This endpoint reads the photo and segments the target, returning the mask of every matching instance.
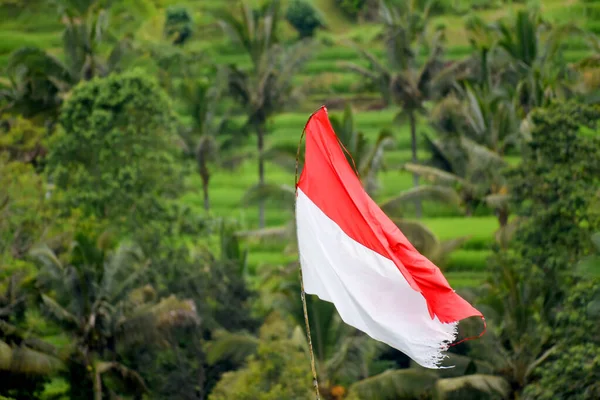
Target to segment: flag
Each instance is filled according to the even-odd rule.
[[[309,118],[305,130],[306,140],[304,166],[296,187],[296,215],[299,255],[305,293],[317,295],[321,299],[333,303],[344,322],[364,332],[373,338],[401,351],[426,368],[438,368],[449,345],[456,340],[458,321],[475,315],[483,318],[482,314],[456,293],[450,286],[438,267],[417,251],[404,235],[367,194],[346,158],[328,118],[326,108],[322,107]]]

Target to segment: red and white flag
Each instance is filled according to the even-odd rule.
[[[322,107],[310,117],[305,129],[306,139],[305,163],[296,190],[296,214],[299,251],[305,291],[334,304],[344,322],[401,351],[424,367],[438,368],[449,345],[456,339],[458,321],[473,316],[484,317],[452,289],[438,267],[417,251],[404,235],[367,194],[346,158],[329,121],[326,108]]]

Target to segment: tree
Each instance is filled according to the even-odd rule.
[[[293,0],[288,6],[286,13],[286,18],[291,25],[297,30],[301,38],[312,37],[315,30],[323,25],[321,18],[317,10],[310,3],[305,0]]]
[[[465,206],[466,215],[470,216],[479,205],[486,205],[492,207],[496,214],[500,227],[504,227],[508,223],[509,213],[508,203],[509,199],[508,190],[502,172],[507,166],[506,162],[498,155],[466,138],[461,138],[450,140],[437,140],[429,142],[435,149],[437,156],[442,158],[447,167],[446,170],[439,167],[406,163],[404,168],[425,178],[434,184],[406,191],[388,202],[388,207],[392,207],[396,204],[407,201],[411,198],[427,199]]]
[[[302,343],[294,333],[290,334],[290,330],[282,320],[273,317],[261,328],[260,339],[256,348],[256,354],[250,357],[245,367],[233,372],[225,373],[210,395],[208,400],[251,399],[265,400],[286,399],[311,399],[310,384],[310,370],[306,361]]]
[[[171,40],[174,45],[183,45],[191,36],[193,31],[192,27],[193,21],[191,16],[187,9],[182,7],[169,7],[166,11],[166,18],[164,28],[165,36]]]
[[[0,154],[6,153],[9,161],[17,161],[25,163],[30,163],[38,167],[42,158],[47,154],[46,143],[46,131],[41,127],[37,126],[30,120],[26,119],[21,116],[5,116],[0,121],[0,131],[2,135],[0,138]]]
[[[600,270],[600,258],[596,257],[586,260],[595,263],[595,276],[590,274],[587,268],[582,271],[584,280],[571,287],[568,294],[557,315],[557,328],[554,332],[560,347],[560,351],[555,352],[547,362],[540,364],[533,373],[540,378],[526,387],[524,393],[524,398],[549,399],[558,396],[565,398],[594,399],[600,394],[600,389],[598,373],[600,365],[599,351],[600,337],[596,329],[600,323],[600,283],[598,279]],[[600,255],[600,240],[596,252]],[[600,238],[597,234],[596,239]]]
[[[509,92],[501,88],[490,88],[484,85],[471,85],[465,82],[464,87],[458,90],[459,96],[465,100],[456,109],[446,111],[457,113],[457,117],[463,120],[461,132],[469,138],[493,151],[500,155],[504,155],[508,149],[517,148],[521,145],[522,133],[520,129],[520,121],[516,102],[510,96]]]
[[[70,383],[70,394],[72,398],[92,398],[101,400],[103,392],[120,390],[139,392],[147,391],[144,381],[137,373],[121,363],[118,355],[122,350],[140,343],[157,343],[174,326],[199,323],[193,302],[170,296],[158,300],[153,298],[152,288],[147,286],[135,287],[149,263],[137,249],[122,244],[113,250],[110,237],[101,234],[96,243],[90,238],[78,234],[68,254],[58,254],[46,247],[36,248],[32,253],[43,267],[38,279],[42,290],[41,299],[45,311],[74,340],[68,350],[69,356],[68,371]],[[125,386],[113,385],[114,380]]]
[[[243,108],[248,118],[247,123],[255,130],[257,137],[258,167],[258,185],[265,185],[264,153],[265,145],[265,125],[269,117],[280,111],[292,99],[294,87],[293,78],[308,57],[307,47],[303,41],[284,49],[278,45],[277,30],[280,17],[280,0],[270,0],[259,10],[253,10],[249,4],[244,2],[240,2],[240,15],[236,16],[233,12],[224,12],[219,15],[221,25],[236,43],[240,44],[251,60],[251,68],[244,70],[232,65],[227,68],[228,73],[229,89],[233,96]],[[259,227],[263,228],[265,224],[264,203],[259,203]]]
[[[184,78],[181,89],[181,93],[193,121],[191,129],[182,136],[184,140],[186,153],[194,156],[202,182],[204,209],[208,212],[210,208],[209,186],[211,178],[211,164],[232,168],[236,166],[240,160],[245,159],[241,155],[224,159],[221,153],[226,146],[226,142],[220,140],[224,135],[230,123],[228,110],[219,117],[218,109],[224,93],[223,83],[227,79],[219,72],[215,77],[200,79]]]
[[[572,102],[556,104],[544,110],[537,110],[532,116],[532,140],[528,143],[526,156],[521,164],[508,174],[510,191],[516,206],[516,212],[527,219],[516,233],[513,246],[523,258],[543,271],[545,284],[538,288],[556,288],[555,294],[561,293],[561,287],[556,282],[569,283],[563,277],[571,272],[571,266],[593,250],[593,244],[590,238],[600,227],[600,210],[596,205],[600,175],[600,137],[595,134],[585,134],[586,130],[595,130],[600,119],[600,109]],[[555,296],[545,297],[544,305],[549,308],[554,304]]]
[[[435,263],[443,263],[447,256],[462,245],[467,238],[463,237],[442,242],[424,225],[416,221],[409,221],[401,218],[404,204],[416,199],[421,200],[425,198],[459,203],[461,198],[457,192],[460,188],[455,189],[439,185],[419,187],[380,202],[379,205],[385,213],[393,218],[394,222],[420,252]],[[385,129],[381,131],[375,143],[371,144],[363,134],[356,129],[352,110],[348,104],[341,119],[334,114],[330,118],[333,127],[340,140],[340,144],[346,149],[346,157],[349,164],[353,165],[366,190],[372,193],[377,187],[377,174],[384,166],[383,153],[393,142],[391,133]],[[243,198],[244,205],[253,205],[266,200],[290,212],[291,221],[287,226],[241,232],[240,236],[258,239],[282,239],[287,241],[296,234],[295,221],[293,217],[293,206],[295,202],[295,192],[293,187],[287,185],[268,184],[251,188]],[[504,161],[491,152],[473,147],[469,165],[485,164],[489,168],[493,167],[504,166]],[[282,166],[291,165],[291,172],[295,171],[296,148],[289,149],[280,147],[270,149],[266,153],[270,155],[277,155]],[[456,167],[463,167],[466,162],[465,152],[455,155]],[[294,241],[286,247],[286,253],[297,251]],[[454,180],[445,179],[444,184],[464,181],[457,176]],[[475,185],[464,190],[475,191]],[[439,171],[444,177],[452,174]],[[415,166],[415,171],[420,172],[421,166]],[[449,157],[454,154],[450,153],[445,155]],[[472,147],[473,143],[465,142]],[[301,153],[299,162],[303,159]]]
[[[0,287],[2,291],[0,295],[0,377],[3,383],[0,389],[0,398],[4,395],[17,400],[34,398],[38,397],[51,376],[59,372],[64,366],[56,349],[51,345],[35,336],[26,322],[26,314],[32,305],[31,276],[31,270],[20,264],[21,268],[4,279],[0,275]]]
[[[165,93],[158,87],[157,83],[138,70],[114,75],[102,79],[98,78],[77,87],[62,109],[60,121],[64,131],[54,136],[47,162],[47,174],[59,189],[65,188],[65,198],[56,199],[66,208],[81,208],[84,213],[130,227],[140,226],[160,214],[165,207],[165,200],[175,195],[181,187],[181,179],[174,161],[174,147],[171,142],[175,135],[171,105]]]
[[[436,96],[445,80],[457,66],[448,67],[442,62],[443,48],[443,32],[439,30],[435,32],[432,41],[426,46],[429,52],[427,60],[421,67],[416,63],[419,52],[418,44],[424,44],[429,20],[429,7],[422,9],[415,0],[396,4],[382,1],[381,6],[381,16],[384,26],[384,41],[389,65],[384,65],[372,54],[364,50],[359,50],[361,54],[370,64],[370,68],[366,69],[360,66],[352,64],[347,64],[347,68],[363,76],[375,84],[382,94],[385,103],[393,102],[401,108],[397,120],[408,119],[411,135],[411,141],[412,163],[418,163],[416,126],[418,113],[424,113],[424,102]],[[415,200],[417,218],[421,217],[421,201]],[[413,181],[415,188],[420,183],[418,174],[413,174]]]
[[[545,368],[541,370],[541,377],[539,383],[527,386],[523,396],[524,399],[536,399],[573,398],[585,400],[598,398],[600,394],[599,376],[600,366],[600,346],[589,343],[584,344],[576,344],[566,349],[558,358],[554,359],[552,363],[548,363]]]
[[[171,295],[192,300],[202,323],[200,327],[194,325],[178,327],[170,330],[163,342],[164,346],[157,347],[151,343],[132,347],[120,354],[130,367],[139,372],[146,382],[154,399],[205,399],[223,374],[241,364],[227,359],[213,361],[205,348],[207,341],[216,338],[222,330],[234,332],[243,331],[253,335],[262,321],[254,313],[255,295],[246,282],[247,254],[234,235],[233,227],[226,223],[218,223],[218,230],[211,233],[218,237],[218,246],[207,248],[204,239],[190,251],[189,247],[178,243],[162,246],[152,257],[152,267],[148,272],[147,281],[156,291],[156,296]]]
[[[520,10],[510,23],[499,21],[497,25],[498,35],[498,47],[510,58],[510,63],[504,72],[504,80],[511,83],[522,110],[521,117],[526,116],[533,108],[546,106],[555,100],[567,101],[573,91],[569,84],[573,74],[561,56],[561,41],[574,31],[570,24],[554,27],[542,19],[540,13],[535,10]]]
[[[592,251],[593,243],[590,238],[600,227],[600,213],[596,206],[600,172],[599,155],[600,143],[597,134],[588,135],[584,132],[597,128],[600,112],[598,108],[570,102],[553,105],[546,109],[536,110],[532,115],[533,127],[531,141],[526,144],[523,162],[507,174],[514,212],[522,218],[507,249],[497,249],[490,261],[490,292],[485,301],[498,317],[498,342],[503,346],[493,346],[493,353],[500,354],[507,360],[504,373],[512,382],[515,391],[519,392],[533,379],[536,368],[559,352],[562,339],[556,337],[565,321],[560,312],[570,309],[565,304],[576,280],[574,265]],[[579,348],[573,355],[582,356]],[[567,332],[565,338],[573,336],[573,332]]]
[[[63,33],[63,49],[65,56],[64,62],[37,47],[24,47],[11,54],[7,67],[7,73],[11,85],[0,94],[0,99],[5,98],[13,108],[27,116],[43,113],[54,119],[66,93],[80,81],[90,79],[96,76],[104,76],[117,68],[128,46],[127,40],[117,41],[107,58],[101,57],[99,47],[108,40],[108,15],[100,0],[58,0],[60,18],[65,26]]]

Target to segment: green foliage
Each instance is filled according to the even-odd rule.
[[[0,154],[7,153],[10,161],[14,160],[26,163],[34,163],[39,162],[38,158],[44,156],[46,152],[45,143],[45,129],[35,125],[32,121],[19,116],[13,117],[7,116],[0,119],[0,132],[3,132],[0,136]]]
[[[103,76],[117,69],[128,47],[128,40],[116,41],[107,57],[101,56],[101,45],[107,43],[108,29],[108,15],[101,1],[91,0],[78,1],[62,0],[57,2],[60,17],[64,25],[62,49],[64,54],[64,60],[34,45],[19,48],[10,55],[6,71],[10,81],[9,89],[0,93],[0,100],[4,99],[12,109],[29,116],[41,114],[54,120],[65,95],[77,82],[90,79],[95,76]]]
[[[178,6],[167,7],[166,14],[166,18],[164,27],[165,35],[176,45],[182,45],[191,38],[193,31],[193,21],[189,12],[185,7]]]
[[[590,238],[600,227],[600,209],[597,198],[600,185],[600,136],[581,135],[580,126],[596,128],[600,117],[600,108],[571,102],[552,106],[547,109],[536,111],[532,116],[533,128],[532,139],[527,145],[527,154],[520,166],[512,170],[509,175],[510,189],[519,215],[528,218],[516,233],[514,246],[527,263],[543,272],[545,284],[539,286],[558,289],[556,283],[568,283],[563,279],[565,273],[572,274],[576,263],[593,250],[593,244]]]
[[[173,144],[174,130],[173,116],[170,101],[154,80],[139,71],[135,70],[102,79],[98,78],[78,86],[62,109],[60,122],[64,130],[54,137],[47,163],[48,175],[58,188],[65,188],[65,197],[60,200],[65,209],[79,207],[87,214],[110,220],[129,227],[144,223],[147,219],[160,213],[164,206],[163,199],[173,197],[181,187],[181,180],[175,161]]]
[[[336,0],[336,5],[347,15],[355,19],[360,13],[368,2],[368,0]]]
[[[23,259],[32,246],[42,240],[47,240],[55,233],[55,229],[62,222],[67,222],[58,218],[57,210],[53,209],[46,199],[48,186],[40,176],[36,174],[33,165],[15,161],[8,161],[8,153],[0,153],[0,270],[9,274],[23,269],[26,264]],[[27,153],[22,151],[22,155]]]
[[[523,399],[549,400],[559,398],[582,400],[590,400],[600,398],[600,345],[589,343],[584,344],[575,344],[562,350],[559,356],[545,364],[539,370],[540,378],[538,382],[525,388]]]
[[[516,386],[522,388],[532,379],[534,369],[555,353],[561,342],[572,335],[581,337],[582,331],[571,332],[569,319],[580,320],[585,312],[584,295],[573,287],[577,263],[590,252],[593,246],[591,235],[600,228],[600,214],[595,206],[600,172],[599,154],[600,144],[598,136],[587,136],[580,133],[580,126],[596,127],[600,112],[599,108],[571,102],[536,111],[531,117],[534,125],[531,141],[527,143],[523,162],[508,173],[509,187],[517,213],[524,219],[520,223],[507,250],[498,251],[490,261],[490,279],[492,296],[487,300],[501,319],[500,335],[505,351],[503,357],[510,367],[510,377]]]
[[[70,379],[70,397],[101,395],[103,391],[118,391],[140,393],[146,392],[147,388],[143,379],[137,372],[116,361],[122,353],[140,345],[155,346],[161,343],[172,328],[197,325],[199,321],[194,303],[189,300],[180,300],[173,295],[157,299],[151,286],[136,287],[149,262],[137,248],[122,244],[117,247],[108,235],[104,234],[96,238],[78,235],[69,252],[64,254],[57,254],[46,247],[37,248],[32,253],[42,267],[38,279],[41,290],[42,307],[48,317],[61,327],[73,340],[66,350],[68,362],[67,375]]]
[[[0,0],[7,17],[0,22],[0,67],[7,66],[0,85],[0,399],[116,398],[125,393],[156,399],[209,398],[216,384],[215,398],[312,398],[298,277],[294,254],[293,223],[252,232],[258,214],[243,206],[271,198],[269,224],[282,224],[293,211],[293,168],[297,136],[315,102],[326,103],[333,115],[345,103],[362,112],[331,122],[353,157],[368,190],[379,177],[378,203],[390,214],[418,198],[424,200],[425,222],[397,221],[416,248],[434,260],[464,242],[464,249],[450,255],[448,279],[464,288],[464,297],[479,304],[489,323],[486,336],[457,346],[451,358],[459,367],[437,372],[407,369],[408,358],[342,323],[332,304],[307,297],[322,398],[414,398],[424,393],[428,398],[597,398],[599,298],[597,278],[599,254],[591,252],[598,227],[598,143],[597,112],[580,105],[549,105],[582,90],[592,100],[599,46],[597,38],[587,35],[562,41],[575,30],[551,27],[547,20],[571,21],[593,30],[599,7],[551,2],[538,13],[523,11],[494,25],[495,12],[472,12],[482,20],[469,22],[467,43],[457,13],[517,3],[498,0],[391,0],[379,11],[379,0],[245,1],[240,8],[217,1],[142,1],[62,0],[55,2]],[[433,152],[432,166],[406,166],[433,183],[397,194],[410,186],[410,172],[394,170],[411,158]],[[94,239],[109,226],[117,239],[134,237],[146,256],[132,259],[108,241]],[[284,16],[306,37],[325,21],[330,30],[317,32],[325,47],[314,51],[297,42]],[[127,68],[126,55],[159,81],[174,104],[139,70],[86,82]],[[291,326],[266,323],[259,339],[255,333],[264,315],[277,310]],[[501,249],[488,261],[497,223],[503,224]],[[56,354],[68,357],[64,372],[51,368]],[[367,54],[341,45],[350,38],[371,51]],[[241,220],[223,228],[209,214]],[[338,60],[354,62],[353,74],[340,72]],[[408,117],[412,128],[384,130]],[[255,186],[256,164],[270,163]],[[219,37],[214,22],[219,22],[234,41]],[[257,145],[238,157],[232,145]],[[194,311],[201,324],[178,324]],[[517,166],[506,186],[504,164]],[[379,111],[379,97],[398,106]],[[421,131],[434,138],[434,129],[440,140],[415,140]],[[531,135],[520,167],[521,141]],[[424,125],[418,114],[433,116],[433,126]],[[31,262],[32,246],[44,263]],[[461,204],[472,218],[457,217]],[[393,120],[400,109],[415,113]],[[311,95],[304,103],[297,95],[305,90]],[[192,190],[182,192],[184,174]],[[382,17],[382,25],[361,23]],[[486,150],[507,154],[503,161]],[[248,240],[249,255],[237,238]],[[318,58],[302,68],[309,54]],[[321,18],[308,3],[324,11]],[[283,16],[279,5],[291,6]],[[60,113],[62,128],[53,124]],[[296,111],[281,114],[290,104]],[[174,109],[182,126],[175,126]]]
[[[509,398],[511,388],[507,381],[501,377],[488,375],[475,374],[452,378],[441,379],[436,382],[434,399],[439,400],[500,400]]]
[[[321,18],[317,11],[310,3],[305,0],[292,0],[288,6],[285,16],[288,21],[298,32],[301,38],[310,37],[314,35],[315,30],[323,25]]]
[[[408,369],[410,370],[390,370],[371,378],[356,383],[349,387],[349,391],[348,400],[357,400],[376,399],[380,400],[425,398],[431,396],[434,391],[434,386],[437,377],[434,373]]]
[[[246,366],[234,372],[225,373],[210,395],[208,400],[250,400],[307,399],[311,398],[310,387],[310,371],[302,345],[293,340],[288,329],[282,321],[274,320],[261,328],[260,341],[256,355],[249,358]]]

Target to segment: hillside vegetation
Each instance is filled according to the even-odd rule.
[[[310,370],[299,291],[293,192],[297,150],[304,125],[312,112],[325,104],[336,132],[350,151],[365,189],[422,253],[442,269],[450,284],[486,314],[489,331],[480,339],[450,348],[450,360],[457,368],[437,373],[416,368],[405,355],[382,345],[342,323],[331,304],[308,298],[322,396],[327,399],[466,398],[595,398],[600,395],[598,345],[598,263],[600,220],[600,148],[598,94],[600,87],[600,2],[579,0],[515,1],[243,0],[56,0],[0,1],[0,245],[0,399],[168,398],[173,399],[301,399],[311,397]],[[460,336],[477,336],[482,327],[466,320]]]

